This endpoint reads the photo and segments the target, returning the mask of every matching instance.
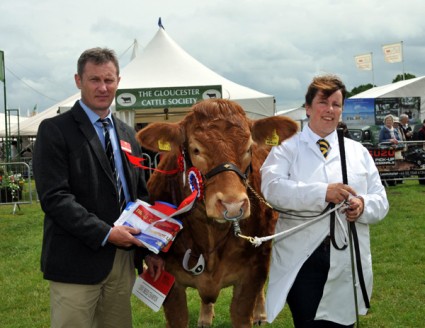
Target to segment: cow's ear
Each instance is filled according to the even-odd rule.
[[[263,146],[272,146],[279,145],[282,141],[291,137],[298,131],[299,127],[297,123],[293,120],[287,117],[281,116],[275,116],[266,118],[253,121],[252,128],[252,138],[258,145]]]
[[[156,152],[163,152],[165,151],[178,152],[180,148],[184,141],[184,135],[180,126],[178,123],[152,123],[136,133],[136,138],[142,147],[150,150]]]

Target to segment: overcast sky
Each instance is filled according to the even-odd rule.
[[[20,108],[23,117],[37,105],[39,112],[76,93],[73,75],[76,71],[76,61],[83,50],[96,46],[106,46],[115,50],[120,58],[121,68],[128,63],[132,52],[131,46],[136,38],[141,52],[158,30],[158,18],[162,16],[162,22],[168,35],[193,57],[222,76],[237,83],[274,96],[280,109],[303,105],[305,90],[314,75],[333,72],[343,79],[348,89],[374,81],[377,86],[391,83],[395,76],[404,72],[420,76],[425,75],[425,1],[418,0],[230,0],[201,1],[197,0],[126,0],[122,1],[102,0],[77,0],[69,1],[47,0],[2,0],[0,4],[0,49],[5,52],[7,108]],[[386,63],[383,56],[382,45],[403,41],[404,63]],[[356,68],[353,56],[373,52],[374,71],[361,71]],[[1,99],[0,112],[4,112],[4,103]],[[3,87],[0,94],[3,100]]]

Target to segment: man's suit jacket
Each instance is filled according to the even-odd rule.
[[[116,247],[108,243],[101,245],[105,237],[120,213],[117,190],[109,163],[96,131],[85,112],[77,101],[71,110],[55,117],[45,120],[40,124],[33,154],[33,165],[36,187],[45,216],[41,263],[41,267],[45,279],[61,282],[71,283],[96,284],[106,278],[112,268]],[[121,149],[125,174],[129,189],[131,200],[140,199],[147,200],[147,192],[143,169],[135,168],[128,161]],[[126,141],[131,145],[132,155],[141,157],[141,148],[135,139],[135,131],[115,117],[114,122],[119,140]]]

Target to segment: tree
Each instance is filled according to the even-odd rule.
[[[399,74],[393,79],[392,83],[399,82],[397,81],[402,81],[403,79],[403,74]],[[413,79],[411,78],[416,78],[416,76],[412,74],[408,73],[404,73],[404,80]]]
[[[370,82],[369,84],[363,85],[358,86],[353,88],[354,89],[350,90],[352,91],[347,93],[347,98],[351,97],[355,95],[370,89],[374,87]]]

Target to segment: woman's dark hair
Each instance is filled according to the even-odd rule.
[[[325,97],[327,98],[335,92],[341,90],[343,98],[344,100],[347,94],[346,88],[344,84],[338,76],[334,75],[325,75],[321,76],[315,77],[309,86],[307,92],[305,96],[305,105],[311,106],[313,100],[316,95],[321,90]]]

